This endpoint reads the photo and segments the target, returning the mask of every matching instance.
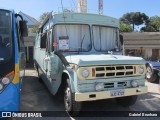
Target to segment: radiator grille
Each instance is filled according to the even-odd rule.
[[[121,77],[128,76],[133,76],[134,74],[134,66],[132,65],[118,65],[116,66],[107,66],[99,67],[95,67],[95,74],[97,78],[112,77],[120,77],[123,76]]]

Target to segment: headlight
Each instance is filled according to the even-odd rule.
[[[89,74],[89,70],[86,69],[82,71],[82,75],[85,79],[86,78],[88,77],[90,73]]]
[[[3,84],[6,85],[10,83],[10,80],[7,78],[3,78],[2,81]]]
[[[144,72],[144,67],[143,66],[139,66],[138,72],[140,73],[138,74],[143,74]]]
[[[138,85],[137,81],[132,81],[131,84],[131,86],[135,88],[135,87],[139,86]]]
[[[3,88],[3,86],[0,82],[0,92]]]

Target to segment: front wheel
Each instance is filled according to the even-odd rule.
[[[135,104],[137,100],[137,95],[133,96],[129,96],[125,97],[116,98],[117,103],[122,106],[125,107],[127,107]]]
[[[70,116],[77,116],[81,110],[82,102],[76,102],[75,99],[75,94],[71,92],[71,90],[68,84],[65,89],[64,96],[64,103],[66,111],[68,112]]]
[[[157,80],[158,76],[157,78],[157,74],[154,73],[152,68],[148,65],[147,65],[146,69],[147,67],[146,77],[147,81],[153,83]]]

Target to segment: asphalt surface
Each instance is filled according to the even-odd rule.
[[[65,111],[63,102],[63,98],[58,96],[54,96],[50,94],[46,86],[42,83],[38,81],[37,72],[33,69],[30,69],[26,70],[26,75],[23,81],[22,89],[21,104],[21,111],[58,111],[63,114],[61,116],[42,118],[24,118],[22,119],[29,120],[35,119],[40,120],[45,120],[43,119],[52,120],[50,119],[59,120],[63,119],[68,120],[72,119],[81,120],[86,120],[90,119],[97,120],[107,120],[105,119],[120,120],[160,120],[160,118],[154,117],[111,117],[103,117],[99,116],[95,117],[86,117],[83,113],[78,117],[73,118],[68,115]],[[160,111],[160,85],[157,83],[150,83],[146,82],[147,87],[148,85],[148,90],[149,90],[147,94],[139,95],[138,99],[135,105],[128,107],[122,107],[116,103],[117,102],[113,99],[104,100],[91,102],[85,102],[83,105],[82,111],[129,111],[133,112],[134,111]],[[15,120],[20,120],[23,118],[12,118]]]

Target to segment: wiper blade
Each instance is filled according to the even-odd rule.
[[[82,52],[82,45],[85,37],[85,33],[83,37],[84,38],[82,38],[80,46],[80,50],[78,51],[78,55],[81,50]]]

